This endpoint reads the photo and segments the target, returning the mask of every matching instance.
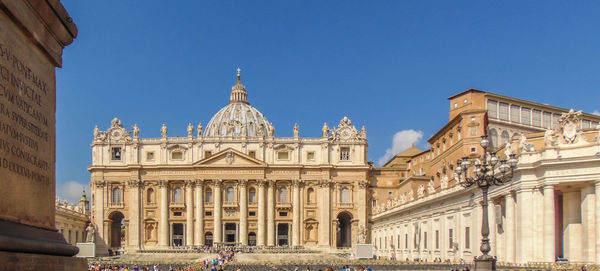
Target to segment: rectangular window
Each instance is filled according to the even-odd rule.
[[[121,160],[121,148],[119,147],[113,147],[111,151],[111,156],[112,160]]]
[[[212,212],[208,211],[206,213],[205,211],[205,216],[212,216]]]
[[[590,120],[582,120],[582,128],[589,128],[591,127],[591,123]]]
[[[543,127],[548,129],[551,128],[552,122],[552,113],[548,112],[543,112]]]
[[[428,248],[427,244],[428,244],[427,236],[427,232],[424,232],[424,237],[423,235],[424,239],[423,237],[424,241],[424,248],[426,249]]]
[[[256,212],[249,212],[249,216],[256,216]]]
[[[510,120],[511,122],[520,123],[520,106],[515,105],[511,105],[510,108]]]
[[[521,123],[528,125],[532,124],[531,123],[531,110],[532,109],[523,107],[521,110]]]
[[[150,151],[146,152],[146,161],[154,161],[155,157],[154,159],[154,153],[153,151]]]
[[[212,193],[211,191],[207,191],[205,194],[205,202],[210,203],[212,202]]]
[[[314,161],[315,159],[315,152],[311,151],[309,152],[307,152],[307,161]]]
[[[254,151],[249,151],[248,155],[253,158],[256,158],[256,152]]]
[[[377,207],[377,200],[372,200],[372,207]]]
[[[553,114],[553,121],[552,119],[553,127],[554,129],[558,129],[559,125],[558,119],[559,119],[561,115],[559,114]]]
[[[173,151],[171,155],[171,159],[176,160],[182,160],[183,158],[183,152],[181,151]]]
[[[452,249],[453,247],[453,229],[449,229],[449,233],[448,237],[449,239],[448,238],[449,242],[449,249]]]
[[[489,100],[487,101],[488,117],[491,118],[497,118],[498,114],[497,113],[497,102],[493,100]]]
[[[182,216],[182,212],[174,212],[173,215],[176,216]]]
[[[249,194],[249,202],[251,203],[255,203],[256,197],[256,193],[253,189],[253,191],[250,191]]]
[[[400,236],[398,233],[397,238],[397,248],[400,248],[401,247]]]
[[[340,150],[340,160],[346,161],[350,160],[350,148],[348,147],[341,147]]]
[[[286,212],[279,212],[279,216],[285,217],[285,215],[286,217],[288,213]]]
[[[541,110],[537,110],[535,108],[532,112],[532,125],[535,126],[541,126]]]
[[[465,230],[465,249],[470,249],[470,227],[466,227]]]
[[[435,248],[438,249],[439,249],[439,230],[436,230],[435,233],[435,245],[436,243]]]
[[[408,234],[405,234],[405,247],[407,250],[408,246]]]
[[[280,160],[288,160],[289,158],[289,152],[287,151],[281,151],[277,153],[277,159]]]
[[[499,106],[499,119],[508,121],[509,119],[509,104],[507,103],[503,103],[501,102]]]
[[[478,128],[475,127],[471,128],[471,134],[472,136],[476,136],[477,134],[477,129]]]
[[[205,159],[211,157],[212,153],[211,151],[204,151],[204,157]]]

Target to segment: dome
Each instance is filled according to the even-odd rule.
[[[210,120],[204,132],[203,136],[244,136],[253,137],[260,136],[265,137],[269,128],[269,123],[264,115],[258,110],[250,105],[248,101],[245,86],[241,84],[240,73],[238,68],[237,83],[232,88],[229,103],[218,111]]]

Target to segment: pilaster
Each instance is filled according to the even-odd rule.
[[[193,213],[193,193],[194,181],[188,179],[185,183],[185,202],[186,214],[186,231],[185,242],[186,246],[192,246],[194,243],[194,236]]]
[[[214,233],[213,237],[214,243],[222,243],[222,227],[221,216],[222,208],[221,204],[222,202],[221,198],[222,194],[221,192],[222,182],[219,178],[213,181],[213,187],[214,185],[213,192],[214,203],[213,214],[213,225]]]
[[[159,181],[160,201],[160,218],[158,230],[159,230],[158,242],[160,247],[166,248],[169,247],[169,230],[168,217],[169,213],[168,206],[168,181],[164,180]]]
[[[319,225],[319,234],[318,247],[330,247],[330,241],[331,209],[331,186],[332,182],[329,180],[323,180],[319,183],[320,189],[320,195],[317,202],[321,206],[320,210]]]
[[[195,200],[196,204],[195,205],[195,215],[194,236],[194,245],[199,246],[204,245],[204,197],[203,180],[195,180],[195,193],[196,195]]]
[[[267,246],[275,246],[275,205],[274,194],[275,180],[268,180],[267,201]]]
[[[239,214],[240,222],[240,232],[239,230],[240,235],[238,238],[238,242],[242,241],[241,242],[243,246],[248,244],[248,211],[247,188],[247,180],[239,180],[238,185],[240,193],[240,210]]]

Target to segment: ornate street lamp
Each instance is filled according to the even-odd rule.
[[[496,270],[496,261],[492,256],[488,255],[491,249],[488,236],[489,235],[488,212],[488,190],[490,186],[496,185],[498,186],[511,180],[513,175],[513,171],[517,166],[517,160],[515,154],[511,154],[507,160],[498,158],[494,152],[488,150],[490,143],[485,134],[480,143],[484,150],[483,161],[477,160],[472,164],[467,156],[457,161],[457,165],[455,169],[460,185],[466,188],[476,185],[482,189],[482,195],[483,199],[482,206],[482,230],[481,228],[482,240],[480,250],[483,254],[475,258],[475,270]],[[468,176],[468,170],[471,165],[475,167],[473,171],[473,176]]]

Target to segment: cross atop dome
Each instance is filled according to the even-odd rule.
[[[249,104],[248,100],[247,99],[247,95],[245,87],[241,82],[241,70],[238,66],[237,71],[237,80],[236,85],[233,86],[232,89],[230,96],[230,103],[234,103],[239,102]]]

